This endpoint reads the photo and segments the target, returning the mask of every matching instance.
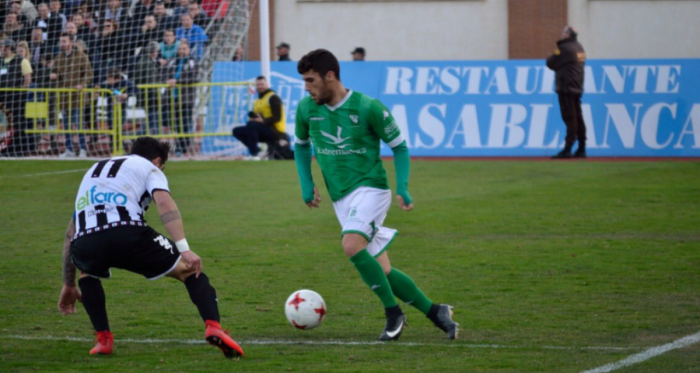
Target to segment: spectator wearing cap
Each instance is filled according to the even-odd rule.
[[[362,47],[356,47],[351,53],[354,62],[355,61],[364,61],[365,59],[365,54],[366,56],[365,49]]]
[[[194,24],[193,18],[189,13],[181,14],[181,26],[176,31],[176,38],[179,40],[186,40],[189,44],[191,56],[199,60],[201,59],[204,53],[205,43],[209,40],[203,29],[199,26]]]
[[[290,46],[287,42],[283,42],[277,46],[276,49],[277,49],[278,61],[291,61],[289,54]]]
[[[16,49],[17,45],[13,39],[4,39],[1,44],[3,57],[0,61],[0,87],[7,88],[23,88],[25,80],[22,63],[23,59],[16,56]],[[0,101],[5,107],[11,115],[10,124],[14,130],[20,133],[16,139],[21,139],[24,128],[24,115],[23,110],[26,100],[26,96],[25,92],[3,91],[0,94]],[[21,148],[14,148],[10,152],[19,152]]]

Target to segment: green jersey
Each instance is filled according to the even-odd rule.
[[[387,108],[379,101],[357,92],[350,91],[336,106],[318,105],[309,95],[301,100],[296,111],[296,124],[295,135],[297,144],[307,144],[309,140],[313,143],[315,154],[321,168],[331,199],[337,201],[360,186],[366,186],[381,189],[389,189],[386,175],[380,156],[380,140],[384,141],[389,147],[394,148],[404,141],[398,126]]]

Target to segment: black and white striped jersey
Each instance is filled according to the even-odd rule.
[[[74,216],[76,227],[76,236],[97,231],[121,224],[141,225],[144,221],[144,214],[152,199],[153,191],[158,190],[169,191],[167,179],[162,171],[151,162],[143,157],[135,155],[130,155],[103,160],[97,163],[90,168],[83,178],[76,199]]]

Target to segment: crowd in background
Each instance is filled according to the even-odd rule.
[[[0,75],[0,88],[114,88],[117,94],[109,99],[109,108],[115,100],[123,101],[139,92],[141,106],[158,111],[154,99],[157,92],[153,90],[147,101],[140,90],[128,89],[127,84],[184,84],[197,82],[200,61],[210,38],[205,29],[215,32],[218,21],[225,15],[226,3],[221,0],[136,0],[125,2],[118,0],[43,0],[35,4],[28,0],[0,0],[0,39],[7,64],[9,54],[29,63],[22,63],[23,79],[9,78],[6,69]],[[20,100],[22,105],[16,105],[13,124],[17,133],[28,126],[20,108],[31,96],[2,93],[0,103]],[[180,122],[190,114],[194,94],[185,89],[174,89],[167,93],[179,100],[184,100],[186,108],[167,116]],[[69,108],[61,106],[53,109],[60,111],[65,122],[81,123],[75,104]],[[73,149],[69,139],[66,143],[66,155],[86,153],[82,136],[79,149]],[[186,143],[176,151],[186,153]],[[148,109],[151,124],[155,118]],[[74,104],[82,98],[75,97]]]

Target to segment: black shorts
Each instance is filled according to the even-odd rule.
[[[111,277],[110,268],[119,268],[140,274],[152,280],[162,277],[174,269],[181,257],[173,241],[160,234],[150,227],[125,226],[112,228],[100,232],[80,237],[71,242],[70,249],[71,259],[75,266],[83,272],[94,277],[107,278]]]

